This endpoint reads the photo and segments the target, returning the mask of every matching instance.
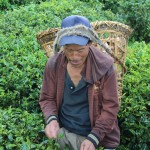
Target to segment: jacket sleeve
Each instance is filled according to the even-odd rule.
[[[50,59],[46,65],[44,72],[42,86],[41,90],[40,95],[39,103],[42,111],[44,115],[45,119],[46,122],[50,120],[49,118],[51,118],[56,119],[58,114],[57,108],[56,105],[56,81],[54,65],[50,62],[52,61]]]
[[[90,134],[97,135],[94,137],[98,137],[98,140],[102,141],[105,136],[106,135],[110,133],[113,129],[115,122],[117,118],[117,116],[119,109],[119,105],[117,83],[116,75],[114,67],[112,66],[107,73],[104,78],[104,80],[102,90],[102,106],[101,113],[97,118],[95,124],[95,125],[92,130]]]

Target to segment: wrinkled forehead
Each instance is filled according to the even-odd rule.
[[[67,44],[63,46],[64,48],[69,49],[78,48],[76,49],[82,48],[86,48],[87,46],[88,45],[81,46],[83,45],[71,44]]]

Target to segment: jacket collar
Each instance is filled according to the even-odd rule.
[[[87,58],[86,64],[81,74],[82,74],[83,78],[88,82],[92,84],[93,83],[94,83],[99,80],[106,74],[109,69],[113,64],[114,61],[112,57],[111,57],[106,53],[103,52],[97,48],[96,48],[92,46],[90,46],[89,54]]]

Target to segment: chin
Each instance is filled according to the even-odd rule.
[[[76,68],[81,67],[82,67],[84,63],[79,63],[77,64],[71,63],[71,66]]]

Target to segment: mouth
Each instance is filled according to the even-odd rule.
[[[74,65],[77,65],[81,63],[81,60],[70,60],[70,63]]]

